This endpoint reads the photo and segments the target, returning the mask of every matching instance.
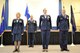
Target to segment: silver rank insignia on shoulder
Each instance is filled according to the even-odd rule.
[[[21,19],[19,22],[22,23]]]
[[[48,19],[51,17],[47,16]]]
[[[66,18],[69,19],[69,17]]]
[[[62,20],[64,18],[61,17],[60,19]]]
[[[15,20],[14,23],[16,22]]]

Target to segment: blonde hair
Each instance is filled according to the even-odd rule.
[[[17,15],[21,16],[20,12],[17,12],[16,15],[17,17]]]

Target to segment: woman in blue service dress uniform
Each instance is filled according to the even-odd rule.
[[[12,25],[12,31],[13,39],[15,47],[15,50],[12,52],[20,52],[20,46],[22,37],[24,30],[24,23],[22,19],[20,19],[21,14],[19,13],[16,14],[16,19],[13,20]]]

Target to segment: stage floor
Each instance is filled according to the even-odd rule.
[[[18,53],[80,53],[80,45],[70,46],[69,44],[68,47],[70,51],[68,52],[65,51],[61,52],[60,49],[59,45],[49,45],[49,51],[47,52],[42,52],[42,46],[40,45],[35,45],[34,48],[27,48],[29,47],[25,45],[21,45],[21,49],[19,50],[22,50]],[[0,48],[0,53],[13,53],[14,47],[14,46],[9,45],[11,46],[6,46],[2,48]],[[17,53],[16,51],[15,53]]]

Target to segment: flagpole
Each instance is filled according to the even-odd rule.
[[[1,43],[0,47],[4,47],[3,42],[3,35],[4,31],[1,35]]]
[[[28,18],[27,21],[27,31],[26,29],[27,33],[26,31],[27,35],[27,46],[28,44]]]
[[[74,37],[75,33],[74,32],[76,31],[76,27],[74,15],[72,5],[70,6],[71,10],[71,18],[72,30],[72,37],[71,35],[72,39],[72,43],[71,46],[75,46],[74,43]]]
[[[74,35],[73,30],[72,28],[71,38],[72,36],[72,41],[71,46],[75,46],[74,43],[74,38],[73,40],[74,36],[73,38]]]
[[[28,5],[26,8],[25,15],[27,19],[27,26],[26,24],[27,30],[26,29],[27,32],[27,46],[28,44],[28,20],[30,17],[29,10],[28,9]]]

